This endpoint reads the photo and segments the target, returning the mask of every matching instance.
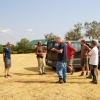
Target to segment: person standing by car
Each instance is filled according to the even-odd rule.
[[[11,48],[10,50],[11,46],[11,43],[9,41],[7,44],[7,47],[4,48],[3,55],[3,59],[5,67],[5,69],[4,73],[5,73],[4,77],[7,78],[8,76],[12,77],[11,76],[9,73],[11,72],[9,72],[11,65]]]
[[[67,61],[66,52],[66,45],[59,36],[58,38],[57,36],[56,41],[59,45],[58,48],[59,49],[53,48],[50,50],[54,51],[58,53],[58,59],[56,69],[57,75],[58,73],[59,81],[56,83],[64,83],[62,82],[66,83],[66,69],[67,71],[66,66],[66,59]]]
[[[87,70],[86,75],[87,77],[89,69],[88,64],[88,56],[87,55],[88,53],[91,49],[85,44],[85,40],[81,40],[80,44],[81,42],[81,61],[82,71],[80,76],[83,76],[84,74],[84,70],[86,66],[86,72]]]
[[[73,46],[72,48],[71,41],[68,41],[67,44],[67,59],[68,57],[67,64],[68,69],[69,68],[71,75],[72,75],[74,71],[73,66],[73,62],[74,54],[76,51],[76,50]]]
[[[93,40],[91,43],[92,50],[88,53],[88,56],[90,56],[90,61],[89,62],[91,69],[91,73],[93,77],[92,82],[92,83],[97,84],[98,82],[98,75],[97,71],[98,61],[98,53],[97,42]]]
[[[36,52],[38,63],[38,65],[39,75],[47,74],[45,72],[45,67],[43,57],[44,57],[43,54],[42,42],[40,41],[38,41],[38,44],[36,48]]]
[[[91,73],[91,66],[89,65],[90,66],[90,73],[89,73],[89,76],[85,77],[91,79],[92,78],[92,73]],[[97,45],[96,45],[98,49],[98,41],[97,40],[93,40],[96,41],[96,43]],[[98,66],[96,70],[98,76]],[[91,46],[91,48],[94,48]],[[98,64],[99,64],[99,61],[98,61]],[[98,52],[99,55],[99,52]],[[90,56],[89,56],[90,57]],[[99,60],[99,59],[98,60]]]

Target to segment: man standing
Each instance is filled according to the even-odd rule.
[[[75,48],[71,46],[71,41],[68,41],[67,44],[67,56],[68,54],[67,67],[69,68],[71,75],[72,75],[74,71],[73,66],[73,62],[74,54],[76,51],[76,49]]]
[[[11,78],[11,75],[9,74],[9,70],[11,66],[11,56],[10,51],[11,53],[10,47],[11,49],[11,43],[9,42],[8,41],[7,46],[8,47],[4,48],[3,55],[3,59],[5,66],[5,74],[4,76],[6,79],[9,75]]]
[[[38,46],[37,44],[36,52],[38,64],[39,75],[47,74],[45,72],[45,68],[43,58],[43,51],[42,42],[40,41],[38,41]]]
[[[98,63],[98,53],[97,42],[93,40],[91,43],[92,50],[88,53],[88,56],[90,56],[90,61],[89,62],[91,70],[91,73],[93,77],[92,83],[97,84],[98,82],[98,75],[97,71],[98,67],[97,69]]]
[[[66,59],[67,61],[66,52],[66,45],[59,36],[58,38],[57,36],[56,41],[59,45],[58,48],[59,49],[53,48],[50,50],[54,51],[58,53],[58,59],[57,64],[56,71],[58,75],[59,79],[58,83],[64,83],[62,82],[66,83],[66,69],[67,71],[66,66]]]
[[[88,56],[87,55],[88,53],[91,49],[85,44],[85,40],[81,40],[81,47],[82,45],[81,50],[81,60],[82,72],[80,76],[83,76],[84,74],[84,70],[85,68],[86,66],[86,72],[87,70],[86,75],[88,75],[89,68],[88,65]],[[85,65],[85,67],[83,66]]]

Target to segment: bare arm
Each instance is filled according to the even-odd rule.
[[[43,55],[43,52],[38,52],[38,51],[37,47],[36,50],[35,54],[38,55]]]
[[[58,50],[54,48],[53,48],[50,50],[57,52],[58,53],[62,53],[63,51],[63,49]]]

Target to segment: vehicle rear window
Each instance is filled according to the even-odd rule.
[[[58,43],[54,42],[49,42],[48,45],[48,49],[54,48],[58,48]]]
[[[80,52],[81,51],[81,47],[80,43],[72,43],[72,46],[78,51],[76,52]]]

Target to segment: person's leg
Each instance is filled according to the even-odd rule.
[[[98,66],[96,69],[97,77],[98,75]]]
[[[85,59],[85,61],[86,71],[86,75],[87,77],[89,71],[89,67],[88,64],[89,66],[88,62],[88,58]]]
[[[7,68],[5,68],[4,71],[4,76],[7,76]]]
[[[67,63],[66,67],[67,66],[71,74],[72,71],[72,68],[70,63],[71,63],[70,59],[68,59]]]
[[[11,63],[11,59],[9,59],[8,62],[7,74],[7,76],[11,76],[10,73]]]
[[[67,70],[66,63],[63,63],[63,80],[65,84],[66,82],[66,72]]]
[[[37,58],[38,62],[38,70],[40,75],[42,75],[42,70],[41,67],[42,69],[41,64],[41,58]]]
[[[81,76],[85,75],[84,74],[84,58],[81,58],[81,67],[82,65],[81,69],[82,67],[82,71],[80,75]]]
[[[93,82],[97,84],[98,80],[97,71],[96,73],[97,67],[96,65],[93,65],[93,71],[92,69],[93,73]]]
[[[94,82],[94,72],[93,65],[89,65],[91,66],[91,74],[93,78],[92,77],[92,82]]]
[[[62,62],[57,62],[56,72],[57,72],[59,79],[58,83],[59,81],[59,83],[63,83],[63,71]]]
[[[8,60],[5,60],[4,63],[5,67],[4,72],[4,77],[8,78],[7,77],[7,72],[8,64]]]
[[[90,78],[91,79],[92,78],[91,69],[91,65],[89,65],[90,69],[89,75],[85,78]]]
[[[71,65],[67,65],[68,68],[71,74],[72,69]]]
[[[45,66],[43,58],[41,58],[42,68],[42,74],[46,74],[45,71]]]
[[[70,66],[72,70],[71,71],[71,76],[75,70],[74,69],[72,65],[73,65],[73,59],[70,59]]]

